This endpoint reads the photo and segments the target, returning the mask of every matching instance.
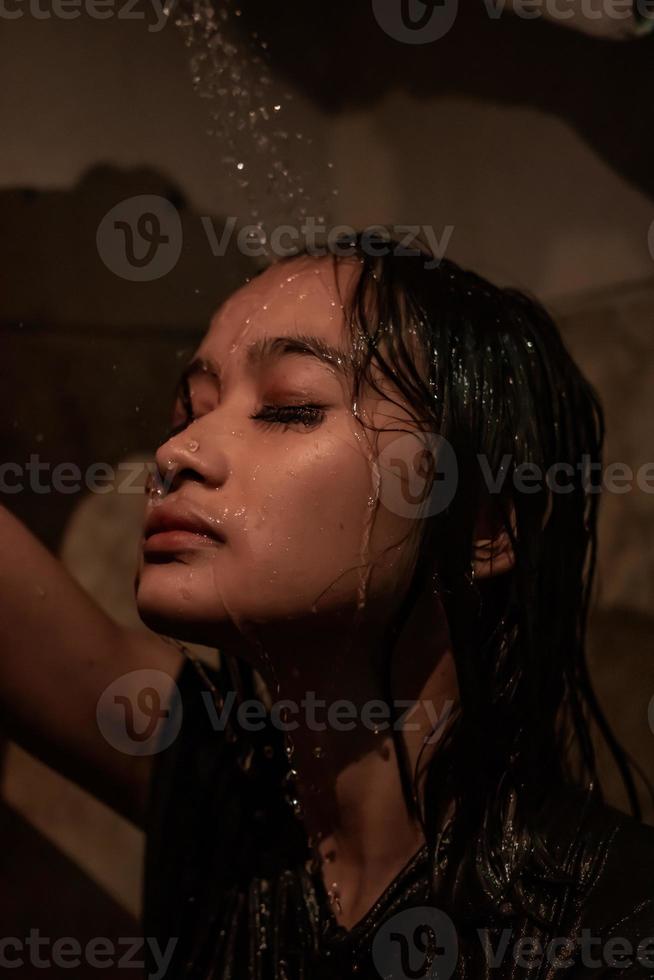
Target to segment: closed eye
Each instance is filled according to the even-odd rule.
[[[286,426],[299,424],[307,428],[312,428],[320,424],[325,418],[325,410],[323,406],[312,404],[299,404],[295,405],[265,405],[255,414],[249,417],[267,426]]]

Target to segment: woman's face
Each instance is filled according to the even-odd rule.
[[[342,306],[360,271],[357,262],[304,257],[274,266],[233,295],[213,318],[188,377],[188,419],[182,398],[178,398],[174,422],[181,427],[156,453],[164,490],[148,500],[142,553],[137,580],[137,602],[143,619],[162,633],[217,646],[238,631],[309,628],[348,625],[365,597],[363,616],[378,622],[396,607],[413,564],[416,520],[396,513],[386,493],[379,504],[379,457],[398,436],[398,417],[406,433],[408,414],[378,395],[363,394],[357,413],[375,425],[397,430],[374,436],[353,415],[348,365],[351,352]],[[408,455],[404,434],[402,456]]]

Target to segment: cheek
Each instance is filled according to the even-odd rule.
[[[357,598],[369,563],[375,567],[368,587],[377,594],[393,591],[408,559],[406,539],[413,527],[376,501],[376,473],[362,445],[353,435],[310,444],[298,452],[294,447],[270,460],[260,457],[262,473],[266,473],[266,484],[250,500],[240,540],[243,565],[258,584],[260,597],[279,595],[281,601],[296,601],[310,604],[328,589],[330,601],[347,601]]]
[[[261,458],[261,473],[265,473],[265,486],[259,486],[248,507],[247,538],[252,555],[267,565],[285,564],[287,572],[291,563],[301,557],[304,568],[298,567],[298,574],[304,574],[311,558],[316,559],[316,565],[347,563],[357,554],[368,508],[367,502],[372,490],[372,480],[369,466],[357,444],[345,439],[334,437],[318,442],[309,442],[299,450],[292,446],[269,459]]]

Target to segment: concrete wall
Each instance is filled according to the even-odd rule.
[[[492,25],[469,13],[446,40],[411,52],[382,35],[366,6],[336,2],[306,14],[291,1],[273,23],[274,5],[252,4],[247,15],[270,31],[275,90],[292,92],[294,121],[314,142],[304,161],[317,161],[314,186],[328,159],[340,193],[331,199],[332,220],[362,226],[372,222],[453,225],[449,255],[494,278],[533,290],[561,312],[565,337],[607,401],[610,457],[639,466],[650,452],[654,270],[647,237],[654,214],[652,106],[644,93],[645,42],[616,46],[577,37],[548,25],[511,22]],[[156,34],[142,20],[38,20],[28,15],[3,26],[6,39],[0,64],[0,247],[5,278],[0,293],[0,313],[7,353],[2,410],[9,459],[37,450],[53,459],[117,461],[150,450],[167,417],[169,392],[182,354],[192,346],[213,307],[251,266],[238,254],[218,261],[209,253],[199,218],[249,214],[246,197],[226,176],[217,139],[208,135],[210,104],[193,93],[183,36],[170,24]],[[593,653],[598,680],[617,728],[644,764],[651,764],[653,740],[645,718],[654,675],[646,640],[651,633],[653,528],[649,498],[635,494],[606,501],[600,599]],[[134,829],[12,745],[5,770],[4,793],[9,802],[127,910],[138,911],[142,840]],[[15,509],[51,546],[61,549],[70,568],[117,616],[133,620],[126,555],[138,525],[135,498],[40,500],[24,494]],[[98,260],[94,237],[99,219],[116,201],[137,193],[167,193],[183,212],[185,251],[174,275],[146,286],[116,280]],[[98,506],[106,536],[88,545]]]

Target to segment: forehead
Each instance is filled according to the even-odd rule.
[[[289,262],[276,263],[231,296],[212,318],[208,331],[199,349],[199,355],[221,359],[230,354],[247,337],[248,342],[274,335],[311,334],[335,345],[341,343],[345,336],[345,307],[358,278],[360,267],[357,261],[348,259],[335,262],[331,256],[321,257],[302,256]]]

